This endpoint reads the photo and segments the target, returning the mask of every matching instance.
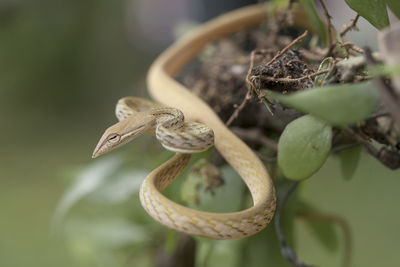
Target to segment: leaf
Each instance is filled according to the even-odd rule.
[[[399,20],[400,18],[400,1],[398,0],[386,0],[387,4],[391,10],[396,16]]]
[[[318,35],[320,39],[323,46],[327,46],[328,44],[328,35],[327,30],[325,25],[321,19],[318,13],[313,0],[300,0],[300,3],[306,12],[308,17],[311,21],[312,27],[313,25],[314,30]]]
[[[213,240],[202,238],[196,238],[197,242],[196,251],[196,262],[195,266],[205,267],[209,266],[228,267],[240,267],[243,260],[243,252],[242,245],[245,239],[227,240]]]
[[[368,66],[368,73],[373,76],[383,76],[387,78],[394,76],[400,76],[400,64],[389,66],[390,65],[378,64],[376,65]]]
[[[334,222],[331,222],[324,220],[307,219],[307,216],[304,216],[303,219],[305,223],[310,229],[315,238],[320,242],[320,244],[330,251],[337,251],[339,244],[339,240],[337,231],[335,230],[335,226]],[[297,203],[298,207],[298,211],[302,214],[306,214],[315,215],[322,214],[316,208],[309,204],[303,201],[300,201]]]
[[[324,70],[328,69],[331,64],[332,62],[333,64],[333,59],[332,57],[328,57],[323,60],[319,66],[318,71]],[[328,73],[323,73],[325,74],[321,74],[315,77],[314,84],[314,86],[320,86],[322,85],[325,78],[327,74]]]
[[[357,168],[359,162],[361,151],[361,145],[356,147],[345,149],[343,150],[338,153],[340,160],[341,169],[342,175],[345,180],[350,180],[353,176]]]
[[[108,204],[118,204],[127,201],[134,194],[138,193],[140,186],[145,178],[149,172],[144,170],[136,169],[130,170],[125,170],[112,176],[112,179],[108,179],[95,190],[90,194],[91,199]]]
[[[288,6],[289,0],[272,0],[271,2],[270,0],[269,7],[274,10],[274,9],[279,8],[284,8]]]
[[[122,158],[113,156],[115,157],[106,157],[103,159],[98,160],[82,171],[78,176],[75,182],[70,187],[66,192],[59,203],[56,209],[52,224],[54,228],[59,224],[65,215],[74,204],[97,189],[103,184],[105,183],[108,178],[118,170],[122,163]]]
[[[375,88],[372,83],[369,81],[355,84],[332,85],[314,88],[294,93],[285,95],[270,91],[266,91],[266,95],[271,97],[279,101],[283,104],[303,112],[308,113],[325,120],[332,125],[339,126],[353,124],[363,120],[369,116],[374,111],[378,104],[379,100],[379,96]]]
[[[375,27],[378,29],[382,29],[389,26],[389,21],[387,12],[386,7],[386,0],[345,0],[349,7],[351,8],[371,23]],[[394,1],[399,1],[397,0],[391,0]]]
[[[290,179],[295,180],[302,180],[308,178],[318,170],[322,166],[329,154],[331,148],[332,134],[331,127],[325,122],[310,115],[306,115],[295,120],[288,124],[281,135],[278,145],[278,164],[285,176]]]
[[[152,236],[149,229],[144,226],[132,223],[124,219],[118,218],[109,218],[95,221],[89,220],[72,220],[67,223],[66,232],[67,236],[71,239],[86,240],[95,245],[99,245],[107,247],[116,248],[124,246],[136,244],[143,245],[143,243],[150,240]]]

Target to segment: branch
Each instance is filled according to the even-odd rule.
[[[340,32],[340,36],[343,37],[344,37],[344,34],[345,36],[347,32],[353,29],[357,29],[357,26],[356,25],[360,16],[358,13],[357,13],[354,19],[353,19],[351,24],[347,26]]]
[[[327,21],[328,39],[328,45],[329,49],[328,50],[327,55],[330,55],[334,47],[334,46],[332,38],[332,25],[331,18],[332,18],[329,14],[325,3],[324,0],[319,0],[324,11],[325,16]]]
[[[325,69],[327,70],[322,70],[314,73],[297,78],[284,78],[266,77],[263,76],[258,78],[262,79],[260,80],[267,81],[277,82],[286,83],[294,83],[299,82],[306,79],[310,79],[316,76],[326,73],[330,71],[330,69]],[[250,78],[253,79],[254,75]]]
[[[277,143],[271,139],[270,139],[263,134],[258,128],[252,128],[248,129],[238,128],[235,127],[230,129],[242,139],[251,142],[255,142],[269,148],[275,152],[277,151]]]
[[[248,88],[248,90],[241,104],[237,106],[232,114],[226,123],[226,126],[229,127],[232,123],[238,116],[239,114],[244,108],[250,99],[251,99],[252,92],[253,91]]]
[[[251,80],[251,74],[254,67],[255,56],[259,54],[264,54],[267,52],[264,50],[253,50],[250,55],[250,62],[248,72],[246,78],[246,82],[249,87],[247,92],[241,104],[237,106],[232,114],[226,123],[227,126],[231,125],[233,121],[237,118],[239,114],[244,108],[248,102],[251,98],[252,91],[257,94],[258,98],[262,100],[268,109],[268,104],[265,102],[263,94],[256,88],[254,84]],[[274,62],[285,53],[292,47],[306,37],[308,33],[307,29],[303,34],[299,36],[290,43],[276,54],[266,65],[267,66]]]
[[[384,105],[397,125],[400,127],[400,100],[394,91],[390,84],[386,83],[382,77],[373,77],[372,81],[378,90],[382,101]],[[373,58],[371,50],[366,47],[365,52],[367,63],[369,65],[375,65],[376,63],[375,59]]]
[[[291,186],[290,186],[288,190],[282,198],[277,208],[275,218],[275,228],[281,249],[281,252],[284,257],[294,266],[299,267],[310,267],[313,265],[309,265],[299,260],[295,252],[287,243],[284,235],[282,229],[281,222],[281,218],[283,211],[283,209],[290,195],[294,192],[297,187],[299,183],[297,182],[293,182]]]
[[[400,154],[396,152],[390,150],[386,148],[383,148],[379,150],[372,145],[369,141],[360,134],[353,130],[352,128],[348,127],[344,127],[343,130],[344,130],[352,136],[357,141],[365,147],[369,153],[377,159],[383,164],[387,167],[394,170],[400,168]]]
[[[271,64],[275,61],[285,53],[292,47],[296,44],[302,40],[307,36],[308,32],[307,29],[303,34],[299,36],[290,43],[276,54],[266,65],[267,66]]]

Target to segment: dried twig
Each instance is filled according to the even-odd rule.
[[[241,104],[237,106],[232,114],[226,123],[227,126],[230,126],[234,120],[238,117],[239,113],[243,110],[247,103],[251,98],[252,92],[249,88]]]
[[[246,95],[245,96],[241,104],[237,106],[232,114],[226,123],[227,126],[230,126],[234,120],[238,117],[239,113],[243,110],[247,103],[251,98],[253,90],[255,93],[256,89],[253,83],[250,82],[249,78],[251,74],[254,64],[256,54],[264,53],[263,50],[253,50],[250,55],[250,59],[249,68],[246,77],[246,82],[248,86]]]
[[[365,53],[364,49],[361,48],[350,42],[345,42],[341,44],[341,47],[343,47],[347,49],[351,49],[357,52],[358,53],[363,54]]]
[[[342,37],[349,31],[353,29],[357,29],[357,26],[356,25],[360,16],[357,12],[357,14],[354,19],[353,18],[351,24],[347,26],[340,32],[340,36]]]
[[[251,80],[251,74],[254,67],[255,56],[260,54],[263,55],[268,51],[262,50],[253,50],[250,55],[250,60],[248,72],[246,78],[246,83],[249,85],[248,90],[241,104],[237,106],[232,114],[226,123],[227,126],[231,125],[233,121],[237,118],[239,114],[244,108],[248,102],[251,98],[252,92],[256,93],[259,99],[264,100],[264,95],[256,88],[254,84]],[[290,43],[276,54],[266,65],[267,66],[274,62],[296,44],[302,40],[307,36],[308,32],[307,29],[303,34],[299,36]]]
[[[396,124],[400,127],[400,100],[394,91],[390,84],[386,83],[382,77],[373,77],[372,81],[378,90],[379,93],[384,106],[385,106]],[[374,58],[370,49],[366,48],[365,53],[368,66],[369,65],[373,65],[378,64]]]
[[[287,244],[286,239],[282,230],[281,223],[281,218],[284,206],[288,199],[290,195],[294,192],[297,187],[299,183],[298,182],[294,182],[289,188],[288,190],[282,198],[279,204],[278,205],[275,216],[275,228],[279,242],[281,250],[282,255],[293,265],[297,267],[310,267],[313,265],[309,265],[305,263],[298,259],[296,254],[294,250]]]
[[[307,29],[303,34],[299,36],[290,43],[276,54],[266,65],[267,66],[273,63],[274,62],[285,53],[292,47],[296,44],[302,40],[307,36],[308,32]]]
[[[269,148],[273,150],[275,153],[277,150],[277,143],[271,139],[270,139],[263,134],[258,128],[254,128],[246,129],[235,127],[230,129],[242,139],[247,141],[254,142]]]
[[[306,79],[310,79],[316,76],[326,73],[330,71],[329,69],[325,69],[314,73],[297,78],[284,78],[266,77],[260,77],[261,80],[266,81],[278,82],[285,83],[294,83],[302,81]]]
[[[332,28],[333,28],[331,20],[332,17],[329,14],[325,3],[324,0],[319,0],[324,11],[325,16],[327,21],[328,39],[328,45],[329,49],[328,50],[327,55],[330,55],[334,47],[334,44],[332,38]]]
[[[343,127],[343,131],[344,130],[351,135],[354,139],[365,147],[369,153],[377,159],[384,165],[389,168],[394,170],[400,168],[400,154],[397,153],[386,148],[383,148],[379,150],[372,144],[361,134],[353,130],[352,128],[348,127]]]

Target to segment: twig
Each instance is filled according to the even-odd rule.
[[[344,127],[343,130],[345,131],[353,137],[354,137],[354,139],[365,147],[369,153],[375,157],[377,157],[379,152],[378,151],[370,142],[365,139],[359,134],[349,127]]]
[[[337,153],[343,150],[349,149],[360,145],[360,143],[358,142],[353,142],[355,143],[344,144],[333,147],[331,150],[332,153]]]
[[[253,90],[256,93],[256,89],[253,83],[252,84],[249,78],[251,74],[252,70],[254,66],[255,56],[256,54],[265,53],[265,51],[261,50],[253,50],[250,55],[250,59],[249,68],[246,77],[246,82],[248,86],[246,95],[245,96],[241,104],[237,106],[232,114],[226,123],[227,126],[229,127],[232,123],[238,116],[241,111],[243,110],[247,103],[251,98]]]
[[[338,216],[329,214],[321,214],[301,213],[296,214],[303,219],[314,220],[320,220],[335,223],[342,229],[344,237],[344,252],[343,267],[347,267],[350,266],[352,251],[352,241],[351,230],[349,224],[342,218]]]
[[[270,139],[263,134],[258,128],[255,128],[245,129],[237,127],[233,127],[235,128],[231,128],[231,131],[238,135],[241,139],[246,140],[251,142],[255,142],[271,149],[275,152],[277,151],[277,143],[271,139]]]
[[[258,157],[260,158],[263,163],[276,163],[277,161],[277,156],[267,156],[263,154],[259,153],[257,153]]]
[[[283,78],[265,77],[260,77],[261,80],[266,81],[278,82],[285,83],[292,83],[299,82],[306,79],[310,79],[316,76],[329,72],[329,69],[325,69],[314,73],[297,78]],[[253,75],[251,79],[254,77]]]
[[[241,104],[237,106],[232,114],[226,123],[227,124],[225,125],[229,127],[232,123],[238,116],[241,111],[243,110],[247,103],[251,98],[252,92],[249,88]]]
[[[400,154],[396,152],[390,150],[386,148],[383,148],[379,150],[376,148],[367,140],[360,134],[353,130],[352,128],[348,127],[344,127],[343,130],[344,130],[352,136],[357,141],[365,147],[369,153],[377,159],[384,165],[389,168],[394,170],[400,168]]]
[[[285,53],[292,47],[306,37],[308,33],[307,29],[303,34],[299,36],[290,43],[276,54],[266,65],[267,66],[271,64],[275,61]]]
[[[385,83],[384,79],[381,77],[373,77],[372,81],[378,90],[382,101],[384,105],[397,125],[400,127],[400,100],[394,91],[390,84]],[[376,63],[375,59],[373,58],[371,50],[368,48],[365,49],[366,60],[368,65],[375,65]]]
[[[253,50],[250,55],[250,62],[248,72],[246,76],[246,82],[249,87],[247,92],[241,104],[237,106],[232,114],[226,123],[227,126],[231,125],[231,123],[235,120],[251,98],[251,95],[253,91],[257,94],[258,98],[262,100],[268,109],[268,106],[264,99],[264,95],[256,88],[254,84],[251,80],[251,74],[254,67],[255,57],[258,54],[264,54],[267,52],[264,50]],[[285,53],[292,47],[306,37],[308,33],[307,29],[303,34],[299,36],[290,43],[276,54],[266,65],[267,66],[271,64],[275,61]]]
[[[327,55],[330,55],[334,47],[334,45],[332,41],[332,25],[331,18],[332,18],[329,14],[325,3],[324,0],[319,0],[320,3],[324,11],[325,16],[327,21],[328,39],[328,45],[329,49],[328,50]]]
[[[287,243],[281,227],[281,218],[284,206],[290,195],[294,192],[297,187],[299,183],[298,182],[294,182],[289,188],[288,190],[282,198],[279,204],[278,205],[275,217],[275,228],[281,249],[281,252],[284,257],[294,266],[299,267],[310,267],[313,265],[309,265],[299,260],[295,252]]]
[[[341,38],[342,37],[349,31],[353,29],[357,29],[357,26],[356,25],[358,20],[360,16],[358,13],[357,14],[353,20],[352,18],[352,23],[344,28],[340,33]]]
[[[364,54],[365,53],[364,49],[361,48],[350,42],[345,42],[341,44],[341,47],[343,47],[347,49],[351,49],[361,54]]]

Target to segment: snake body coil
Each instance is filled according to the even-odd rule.
[[[267,12],[264,5],[255,5],[232,12],[211,21],[180,40],[169,48],[157,58],[150,69],[147,82],[151,96],[163,105],[156,104],[146,100],[130,97],[121,99],[117,105],[117,116],[120,121],[106,130],[96,147],[93,157],[103,154],[143,133],[155,133],[164,147],[178,153],[166,162],[151,172],[144,181],[140,190],[140,199],[144,208],[154,219],[171,228],[192,235],[196,235],[219,239],[230,239],[239,238],[251,235],[263,229],[272,219],[276,207],[275,191],[271,180],[263,164],[249,147],[231,132],[208,105],[173,78],[185,64],[198,54],[207,43],[222,36],[249,26],[256,24],[265,19]],[[190,159],[191,153],[205,150],[211,146],[214,139],[216,147],[229,164],[237,171],[248,187],[253,198],[254,205],[250,208],[238,212],[228,213],[212,213],[199,211],[182,206],[166,198],[160,193],[183,171]],[[183,123],[183,113],[187,121],[198,121],[202,123]],[[215,132],[213,136],[211,129]]]

